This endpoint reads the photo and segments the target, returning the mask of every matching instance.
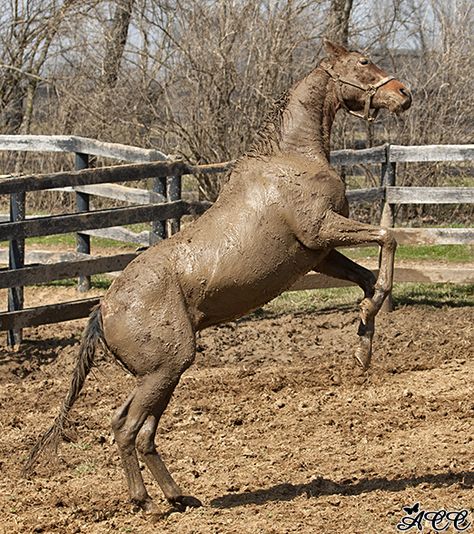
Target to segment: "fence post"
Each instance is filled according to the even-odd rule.
[[[394,186],[396,182],[396,162],[390,162],[390,145],[386,145],[386,161],[382,163],[381,174],[381,187]],[[390,228],[394,227],[394,206],[386,202],[384,194],[380,225],[384,227]]]
[[[14,239],[9,241],[9,269],[18,269],[24,267],[25,255],[25,239]],[[12,193],[10,196],[10,221],[13,222],[25,220],[25,210],[26,195],[24,191],[19,193]],[[13,287],[8,289],[8,311],[18,311],[23,309],[24,301],[24,287]],[[7,345],[15,349],[18,348],[22,340],[22,329],[17,330],[9,330],[7,336]]]
[[[150,234],[149,241],[150,246],[166,238],[166,221],[152,221]],[[167,194],[167,177],[158,177],[151,180],[152,191],[157,193],[161,195],[166,198]]]
[[[167,184],[167,198],[169,202],[181,200],[182,194],[182,176],[180,175],[168,177]],[[167,231],[168,237],[176,233],[180,230],[180,218],[176,218],[168,220],[168,227]]]
[[[76,252],[84,254],[90,254],[90,236],[82,233],[76,233]],[[76,192],[76,212],[85,212],[90,210],[90,195],[85,193]],[[82,153],[75,153],[75,166],[76,170],[85,169],[89,167],[89,155]],[[91,276],[79,276],[78,279],[77,290],[80,292],[85,292],[91,289]]]
[[[394,213],[394,205],[390,204],[386,201],[386,187],[395,185],[396,181],[396,162],[390,162],[390,145],[386,144],[386,159],[381,166],[381,187],[384,187],[384,198],[382,206],[380,225],[382,227],[389,228],[393,228],[395,220]],[[381,310],[385,312],[393,311],[394,307],[391,293],[385,300],[382,306]],[[380,256],[379,258],[379,269],[380,267]]]

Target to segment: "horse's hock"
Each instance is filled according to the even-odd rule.
[[[89,212],[83,195],[91,194],[90,184],[101,184],[133,179],[172,176],[203,170],[180,162],[151,163],[111,169],[86,170],[39,177],[12,178],[0,184],[0,193],[12,194],[12,221],[0,225],[0,236],[10,239],[11,268],[4,273],[11,276],[13,271],[37,281],[80,274],[82,278],[100,270],[111,270],[132,260],[93,312],[86,329],[69,393],[54,426],[40,439],[31,454],[27,468],[31,468],[42,449],[60,440],[68,414],[94,362],[95,348],[99,342],[138,378],[137,386],[113,418],[113,429],[127,479],[131,501],[147,511],[155,511],[140,474],[137,451],[175,510],[200,505],[198,500],[183,493],[170,474],[153,446],[158,424],[183,371],[194,361],[196,331],[242,316],[288,289],[301,287],[300,277],[312,270],[345,283],[356,283],[364,290],[355,356],[365,370],[371,358],[375,316],[393,286],[395,244],[392,231],[349,220],[345,185],[329,163],[330,130],[335,114],[341,107],[370,120],[381,107],[397,113],[408,109],[412,100],[408,88],[357,53],[327,42],[328,58],[290,90],[282,105],[263,128],[252,148],[234,164],[231,177],[213,207],[171,198],[164,202],[166,189],[163,178],[155,179],[155,189],[144,206]],[[74,270],[65,265],[50,267],[24,267],[24,238],[74,230],[82,236],[96,228],[135,223],[144,220],[160,220],[162,232],[158,244],[133,257],[84,259],[73,263]],[[370,198],[384,204],[384,222],[397,194],[403,203],[404,188],[395,187],[395,168],[405,147],[383,147],[366,151],[337,153],[331,162],[350,163],[361,157],[382,164],[381,187],[352,193],[349,198]],[[24,217],[24,192],[71,185],[82,200],[79,214],[29,220]],[[3,329],[9,329],[12,342],[19,342],[18,328],[44,320],[45,310],[21,310],[21,288],[10,289],[11,312],[2,315]],[[346,258],[336,247],[376,244],[382,248],[379,269],[375,274]],[[206,211],[203,216],[166,240],[163,221]],[[64,305],[49,322],[65,319],[65,310],[71,311],[70,317],[84,315],[97,301],[89,301]],[[450,200],[455,189],[472,203],[473,189],[450,188],[445,191]],[[80,253],[87,254],[88,239],[79,238]],[[472,157],[474,147],[454,148],[451,153],[466,152]]]

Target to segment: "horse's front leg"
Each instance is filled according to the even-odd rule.
[[[325,258],[322,262],[318,264],[315,270],[326,275],[336,278],[353,282],[360,286],[364,292],[364,302],[370,301],[374,295],[375,290],[376,278],[372,271],[361,266],[351,260],[336,250],[332,250]],[[359,341],[359,345],[356,350],[355,355],[356,360],[364,369],[368,368],[370,362],[372,351],[372,342],[375,326],[375,317],[366,317],[365,310],[362,315],[358,330]]]
[[[373,289],[373,295],[367,293],[360,306],[361,326],[359,330],[360,343],[355,356],[365,370],[369,367],[371,355],[371,340],[373,335],[374,319],[381,307],[385,298],[390,294],[393,283],[394,259],[396,247],[396,242],[394,236],[389,230],[375,227],[348,219],[332,211],[326,211],[324,216],[315,218],[316,225],[305,225],[299,228],[297,236],[301,242],[310,248],[318,250],[331,249],[341,246],[356,246],[365,244],[376,243],[381,247],[380,266],[379,273]],[[358,283],[356,279],[358,275],[365,276],[360,269],[355,269],[352,261],[350,265],[347,260],[343,265],[339,257],[339,265],[333,268],[333,273],[346,276],[350,272],[351,278],[347,278]]]

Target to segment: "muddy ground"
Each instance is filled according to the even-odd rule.
[[[75,441],[62,445],[58,462],[44,462],[30,480],[20,477],[20,468],[35,437],[51,423],[65,394],[84,320],[25,330],[27,340],[18,353],[7,352],[3,340],[0,349],[0,531],[7,533],[170,533],[174,534],[393,533],[404,514],[401,507],[420,502],[420,510],[469,510],[469,519],[474,523],[474,443],[473,438],[474,394],[474,307],[404,306],[379,318],[373,365],[368,376],[361,376],[352,359],[357,321],[357,307],[306,313],[280,314],[265,312],[202,333],[196,364],[186,372],[159,427],[158,446],[180,486],[203,501],[204,506],[154,522],[128,504],[124,478],[109,426],[110,416],[131,389],[134,381],[112,362],[104,359],[90,378],[73,412]],[[73,292],[65,289],[38,289],[29,298],[41,303],[46,296],[40,291]],[[151,495],[159,502],[162,494],[144,469]],[[457,532],[452,525],[446,532]]]

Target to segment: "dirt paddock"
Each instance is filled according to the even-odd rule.
[[[392,533],[405,514],[401,508],[419,502],[422,510],[469,510],[469,520],[474,523],[474,449],[473,434],[474,398],[473,307],[435,307],[418,305],[402,307],[379,318],[373,364],[368,376],[361,376],[352,359],[357,321],[357,308],[286,314],[265,312],[201,333],[197,363],[186,372],[162,420],[156,443],[180,485],[203,501],[204,506],[154,523],[129,505],[118,453],[110,434],[110,417],[132,387],[134,380],[108,359],[101,361],[73,410],[75,440],[62,445],[57,463],[44,462],[30,480],[20,477],[20,468],[36,435],[50,424],[65,393],[84,320],[25,330],[27,340],[18,353],[9,353],[2,342],[0,357],[1,442],[0,447],[0,532],[10,533],[170,533],[174,534],[209,533],[347,533],[351,534]],[[159,502],[162,494],[144,469],[151,495]]]

